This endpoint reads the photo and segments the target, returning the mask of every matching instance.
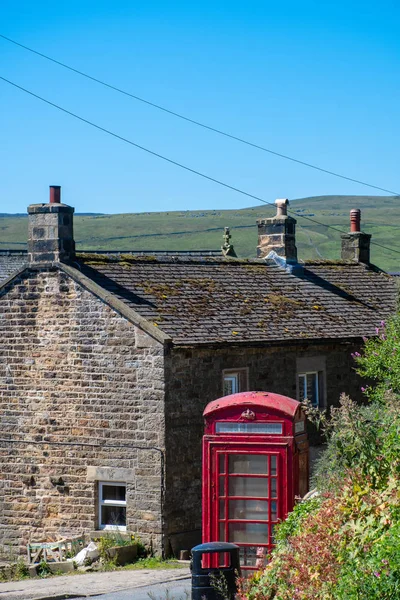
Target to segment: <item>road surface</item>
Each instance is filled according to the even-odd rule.
[[[189,577],[186,579],[160,584],[156,584],[138,588],[133,588],[126,590],[94,596],[90,596],[91,600],[191,600],[191,578]],[[84,600],[88,598],[87,596],[74,599],[76,600]]]

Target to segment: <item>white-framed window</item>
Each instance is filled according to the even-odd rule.
[[[231,369],[223,371],[223,395],[225,396],[249,390],[248,389],[248,368],[242,368],[240,369]]]
[[[228,395],[236,393],[240,392],[239,391],[239,377],[237,373],[231,373],[233,374],[225,375],[224,378],[224,395]]]
[[[124,483],[110,481],[108,482],[99,482],[99,529],[111,530],[113,529],[126,530],[126,484]]]
[[[322,395],[323,395],[323,371],[312,371],[304,373],[298,373],[298,382],[299,400],[300,402],[306,399],[315,407],[321,407],[324,403]]]
[[[297,399],[302,402],[306,397],[313,406],[322,409],[327,406],[328,399],[327,395],[326,366],[326,358],[322,353],[317,356],[299,355],[296,359],[296,368],[297,374],[296,379],[297,395]]]

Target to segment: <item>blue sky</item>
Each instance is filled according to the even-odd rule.
[[[389,189],[399,190],[400,8],[398,1],[341,1],[231,2],[84,1],[57,2],[0,0],[0,33],[139,96],[274,150]],[[49,184],[63,185],[63,200],[81,212],[128,212],[245,207],[257,203],[192,175],[82,124],[0,81],[0,212],[24,212],[30,202],[47,202]],[[295,198],[327,194],[374,194],[379,192],[302,167],[212,134],[101,87],[0,39],[0,74],[42,96],[152,150],[273,202],[276,197]]]

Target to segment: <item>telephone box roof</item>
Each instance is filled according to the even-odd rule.
[[[237,406],[250,406],[262,408],[266,410],[271,409],[283,413],[292,418],[295,416],[296,412],[300,406],[299,402],[289,397],[274,393],[257,391],[259,392],[243,392],[234,394],[217,399],[209,403],[203,412],[203,416],[206,417],[223,410]]]

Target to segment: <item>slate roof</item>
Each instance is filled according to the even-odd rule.
[[[373,267],[349,262],[317,262],[307,263],[293,274],[272,262],[259,259],[245,260],[208,257],[137,256],[122,254],[116,257],[86,254],[78,256],[82,272],[170,336],[176,345],[186,345],[208,343],[269,343],[311,340],[348,339],[374,335],[378,324],[395,311],[397,304],[397,280]]]
[[[0,282],[10,276],[16,271],[24,266],[27,262],[27,252],[18,250],[0,250]]]
[[[0,282],[6,279],[16,271],[22,267],[27,263],[27,250],[0,250]],[[138,251],[128,253],[137,256],[145,256],[149,255],[156,256],[221,256],[221,250],[202,250],[180,251]],[[99,254],[117,258],[122,254],[120,250],[111,250],[106,252],[104,251],[80,251],[81,256]]]

